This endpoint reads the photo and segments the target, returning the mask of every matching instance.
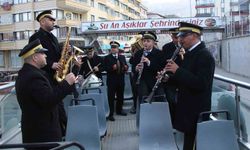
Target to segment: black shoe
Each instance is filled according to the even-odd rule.
[[[127,113],[126,113],[122,111],[121,112],[117,112],[116,114],[122,116],[127,116]]]
[[[110,121],[115,121],[114,117],[112,116],[110,116],[106,118]]]

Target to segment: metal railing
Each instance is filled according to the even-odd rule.
[[[52,150],[62,150],[69,147],[74,147],[72,146],[79,148],[79,150],[85,150],[83,146],[77,142],[48,142],[46,143],[31,143],[15,144],[6,144],[0,145],[0,149],[8,149],[25,148],[33,149],[38,148],[43,148],[47,149],[50,148]]]
[[[237,112],[236,118],[237,134],[239,143],[245,148],[248,148],[246,149],[250,150],[250,143],[247,142],[243,140],[241,132],[240,124],[241,126],[240,113],[240,100],[241,102],[240,97],[241,99],[240,94],[240,87],[246,88],[246,89],[250,90],[250,84],[241,81],[226,77],[216,74],[214,76],[214,80],[215,79],[228,83],[235,85],[235,94],[236,110],[236,114]]]

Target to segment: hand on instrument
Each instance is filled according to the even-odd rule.
[[[82,60],[77,57],[76,56],[73,60],[73,63],[79,67],[83,64]]]
[[[124,71],[126,72],[128,70],[128,66],[126,65],[124,65]]]
[[[69,83],[67,84],[72,85],[76,82],[76,78],[74,74],[72,73],[70,73],[66,75],[65,80]]]
[[[166,71],[172,72],[174,74],[179,67],[174,61],[170,59],[169,61],[168,59],[168,62],[165,67]]]
[[[59,63],[55,62],[54,62],[52,66],[52,69],[59,71],[62,71],[63,69],[63,65]]]
[[[112,67],[113,70],[117,70],[117,64],[114,64]]]
[[[96,66],[93,68],[94,72],[98,72],[99,70],[100,69]]]
[[[77,83],[81,84],[82,83],[84,79],[82,75],[77,75],[75,83]]]
[[[184,58],[185,50],[184,48],[181,48],[179,52],[180,57],[181,55],[181,60],[185,59]]]
[[[149,67],[150,61],[147,57],[143,57],[142,60],[143,64],[145,62]]]
[[[138,63],[140,64],[137,64],[136,68],[135,68],[138,73],[142,68],[143,70],[143,63]]]

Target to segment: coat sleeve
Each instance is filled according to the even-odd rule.
[[[178,84],[180,84],[189,88],[196,91],[203,91],[208,89],[209,88],[209,84],[210,82],[213,78],[215,66],[215,62],[213,58],[209,52],[205,51],[203,51],[199,56],[197,59],[196,64],[195,71],[192,71],[192,72],[184,68],[180,67],[177,70],[174,76],[174,77],[178,82]]]
[[[105,57],[104,62],[104,70],[108,72],[112,72],[113,70],[113,64],[111,64],[111,62],[109,58],[109,55]]]
[[[50,85],[48,81],[48,80],[43,77],[41,77],[37,76],[30,80],[35,81],[30,83],[32,88],[32,92],[31,94],[35,102],[42,107],[49,109],[53,108],[56,105],[63,100],[64,97],[72,91],[73,87],[68,84],[66,80],[64,80],[59,84],[53,88]]]

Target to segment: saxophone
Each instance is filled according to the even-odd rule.
[[[73,58],[73,55],[72,55],[68,46],[69,46],[69,41],[71,29],[71,27],[69,27],[67,34],[65,43],[64,44],[63,49],[61,53],[61,57],[58,63],[62,64],[63,68],[63,70],[57,71],[56,70],[55,79],[59,82],[60,82],[65,78],[67,73],[68,73],[69,69],[69,64]]]

